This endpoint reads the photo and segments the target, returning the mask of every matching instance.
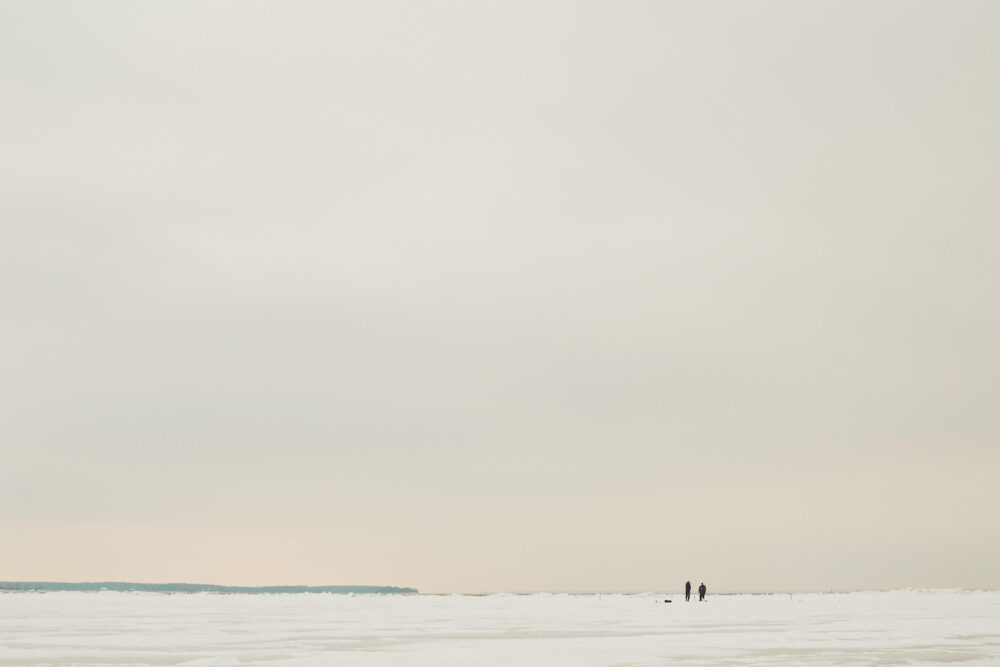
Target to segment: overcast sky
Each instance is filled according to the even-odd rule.
[[[177,581],[230,584],[385,584],[439,591],[550,590],[671,590],[703,579],[712,590],[1000,586],[997,473],[1000,468],[1000,186],[1000,4],[993,2],[358,2],[5,2],[0,7],[0,510],[0,579]]]

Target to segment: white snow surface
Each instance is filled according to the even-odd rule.
[[[706,603],[686,602],[679,595],[575,595],[553,594],[468,596],[287,594],[277,595],[55,592],[0,594],[0,665],[183,665],[191,667],[244,665],[461,666],[519,665],[524,666],[768,665],[1000,665],[1000,591],[895,591],[834,594],[710,595]]]

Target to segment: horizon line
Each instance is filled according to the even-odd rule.
[[[422,592],[415,587],[387,585],[355,584],[334,584],[312,585],[297,584],[235,585],[178,582],[138,582],[115,580],[63,581],[26,580],[22,581],[0,581],[0,592],[35,591],[70,592],[99,592],[103,590],[115,592],[170,592],[267,593],[395,594],[441,596],[451,595],[474,596],[507,595],[684,595],[683,590],[633,589],[629,590],[595,589],[549,590],[545,589],[480,591],[474,592]],[[827,588],[805,589],[744,589],[712,591],[710,595],[753,595],[840,594],[865,592],[938,591],[989,592],[1000,590],[996,587],[929,587],[862,588],[842,589]]]

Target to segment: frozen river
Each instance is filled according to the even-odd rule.
[[[673,604],[663,604],[664,595],[349,596],[316,594],[254,595],[59,592],[0,594],[0,665],[351,665],[518,666],[761,665],[1000,665],[1000,592],[903,591],[882,593],[711,596],[705,603],[687,602],[675,595]]]

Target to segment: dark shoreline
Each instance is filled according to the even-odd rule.
[[[418,594],[418,590],[414,588],[387,586],[350,586],[338,585],[316,586],[231,586],[204,584],[170,583],[161,584],[151,583],[117,582],[24,582],[0,581],[0,591],[105,591],[138,592],[193,593],[203,592],[247,594],[303,593],[358,594]]]

